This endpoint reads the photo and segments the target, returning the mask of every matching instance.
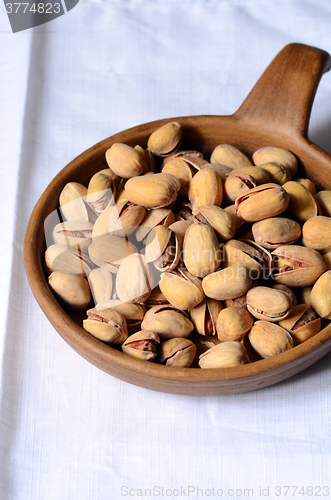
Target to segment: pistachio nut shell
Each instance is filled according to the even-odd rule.
[[[300,288],[296,291],[297,301],[300,304],[306,304],[311,305],[311,298],[310,300],[311,295],[311,291],[313,287],[312,285],[310,286]]]
[[[268,321],[256,321],[248,334],[249,340],[254,350],[263,358],[267,358],[279,354],[292,348],[293,346],[293,339],[287,330],[276,324]]]
[[[331,250],[331,218],[323,216],[316,216],[312,217],[305,222],[302,228],[302,241],[305,246],[311,248],[320,252],[325,253]]]
[[[227,212],[234,218],[235,222],[235,234],[241,234],[248,226],[248,225],[245,220],[238,216],[237,211],[235,204],[225,207],[224,211],[225,210]]]
[[[203,206],[200,206],[199,209],[194,218],[200,222],[207,224],[213,229],[219,241],[225,241],[231,239],[235,235],[236,229],[236,221],[234,215],[223,209],[214,205],[207,205]]]
[[[248,191],[243,195],[238,197],[235,202],[237,213],[238,216],[248,222],[254,222],[271,217],[277,216],[285,211],[289,207],[290,196],[283,187],[273,183],[271,183],[258,186]]]
[[[153,276],[150,269],[146,263],[144,256],[137,253],[135,253],[124,258],[120,265],[116,278],[116,291],[119,298],[124,302],[143,303],[149,296],[153,287]]]
[[[254,279],[260,277],[266,278],[270,275],[272,268],[272,259],[271,254],[251,240],[239,240],[231,239],[223,245],[223,256],[224,268],[236,264],[244,266],[248,269],[250,276]]]
[[[93,175],[89,182],[87,190],[86,202],[99,214],[104,210],[110,205],[115,204],[116,189],[113,185],[112,179],[109,175],[102,173],[98,172]]]
[[[275,249],[279,246],[286,244],[293,244],[297,242],[301,235],[301,227],[299,223],[290,219],[282,217],[272,217],[260,221],[253,224],[252,229],[254,240],[263,247],[271,250]]]
[[[331,217],[331,190],[321,190],[315,194],[314,198],[321,210],[323,216]]]
[[[93,226],[92,233],[92,241],[96,240],[99,236],[108,235],[108,219],[111,212],[113,212],[115,208],[113,206],[109,206],[98,216]]]
[[[290,198],[288,210],[294,219],[298,220],[298,222],[303,223],[309,219],[309,218],[317,216],[318,212],[318,208],[316,202],[311,194],[303,185],[298,182],[294,181],[289,181],[283,185],[284,190],[289,194]]]
[[[169,205],[176,200],[179,189],[181,185],[178,179],[173,175],[165,173],[146,176],[136,177],[129,179],[125,185],[125,190],[127,198],[133,203],[149,208],[161,208]]]
[[[179,261],[181,248],[181,242],[173,231],[165,226],[161,225],[155,227],[149,234],[146,242],[145,257],[147,263],[153,263],[156,268],[161,271],[174,269],[177,265]]]
[[[287,294],[290,298],[292,305],[295,306],[297,305],[297,299],[292,289],[285,285],[276,283],[278,284],[272,285],[272,287],[271,288],[280,290]]]
[[[160,306],[155,306],[148,310],[142,322],[142,329],[146,329],[151,330],[157,333],[161,339],[169,339],[175,337],[188,337],[194,327],[188,316],[185,312],[170,305],[158,305]]]
[[[140,330],[141,323],[144,317],[145,313],[145,308],[141,304],[122,302],[119,300],[108,300],[104,302],[99,302],[96,306],[97,311],[110,308],[122,314],[126,320],[129,334],[134,333]]]
[[[321,319],[316,317],[316,314],[308,304],[300,304],[293,308],[289,316],[285,319],[279,322],[279,325],[286,329],[291,335],[294,341],[294,345],[298,345],[303,342],[307,340],[319,332],[321,328]]]
[[[224,165],[222,165],[215,163],[210,163],[206,162],[201,168],[201,169],[208,168],[215,171],[219,176],[222,180],[224,182],[226,178],[233,170],[230,168]]]
[[[327,271],[321,275],[312,288],[310,298],[310,302],[311,306],[321,318],[331,319],[331,271]]]
[[[137,248],[131,243],[124,238],[108,234],[106,234],[96,238],[89,247],[88,250],[90,258],[97,266],[101,267],[107,264],[111,265],[114,272],[116,272],[124,258],[131,254],[137,254],[138,252]]]
[[[221,144],[216,146],[211,155],[210,163],[215,163],[226,166],[231,169],[240,168],[253,165],[252,163],[246,155],[241,151],[237,148],[231,145],[227,144]]]
[[[102,311],[98,311],[94,308],[87,311],[87,319],[83,320],[83,328],[93,336],[102,341],[111,345],[115,345],[122,344],[128,336],[127,325],[124,316],[118,312],[111,309],[103,309]]]
[[[168,173],[174,175],[179,181],[181,186],[178,194],[184,195],[188,195],[189,186],[194,174],[193,169],[183,158],[175,158],[166,164],[162,169],[162,173]]]
[[[169,271],[161,274],[161,279],[159,285],[161,291],[167,300],[176,308],[182,310],[187,310],[191,309],[200,303],[204,299],[205,295],[202,288],[201,280],[198,278],[192,275],[187,271],[183,269]]]
[[[188,227],[184,237],[183,248],[183,260],[185,265],[189,272],[195,276],[202,278],[217,270],[221,261],[221,251],[215,234],[212,228],[209,226],[196,222]]]
[[[324,261],[327,267],[327,270],[331,270],[331,250],[327,252],[322,255]]]
[[[237,366],[248,362],[248,358],[246,350],[244,346],[239,342],[229,341],[219,343],[199,356],[199,366],[204,369],[211,368],[222,368],[226,367]]]
[[[134,357],[147,361],[151,361],[155,359],[157,355],[157,347],[160,342],[159,336],[155,332],[143,330],[133,334],[128,337],[122,345],[122,350],[127,354]]]
[[[115,143],[105,152],[106,160],[109,167],[114,173],[123,178],[128,179],[133,177],[141,175],[144,171],[145,163],[140,153],[130,146],[126,144],[120,143]]]
[[[290,313],[293,307],[292,301],[289,295],[281,290],[267,287],[265,286],[258,286],[248,290],[246,297],[248,311],[256,318],[272,322],[276,322],[286,318]]]
[[[187,367],[191,366],[196,354],[196,347],[194,343],[190,340],[185,338],[172,338],[160,344],[159,352],[157,360],[158,362],[167,366],[180,367]]]
[[[142,206],[133,204],[129,202],[125,202],[116,205],[108,212],[107,231],[111,234],[115,234],[116,236],[125,237],[131,235],[137,228],[143,220],[146,213],[146,209]]]
[[[165,297],[158,286],[156,286],[151,292],[151,293],[145,303],[147,307],[152,307],[158,305],[170,304],[169,303],[169,302]]]
[[[303,185],[312,195],[313,196],[317,195],[316,194],[316,187],[314,183],[314,182],[307,178],[297,178],[296,181]]]
[[[261,167],[264,163],[275,162],[280,163],[284,167],[290,170],[292,177],[297,173],[298,163],[296,158],[291,152],[286,149],[268,146],[261,148],[254,153],[252,157],[254,164]]]
[[[114,278],[108,267],[104,266],[92,270],[88,277],[88,281],[94,301],[96,305],[101,302],[107,301],[111,299],[113,290]]]
[[[203,155],[201,152],[193,150],[181,150],[175,152],[168,156],[163,158],[162,167],[163,167],[169,162],[176,158],[183,158],[191,164],[195,169],[199,170],[201,166],[194,166],[194,162],[197,161],[201,161],[204,163],[208,163],[207,160],[203,160]]]
[[[72,310],[77,311],[85,310],[90,302],[91,298],[89,286],[86,279],[79,275],[55,271],[49,276],[48,281],[50,287],[63,304]]]
[[[148,235],[151,230],[155,227],[159,225],[164,225],[168,227],[175,222],[175,216],[173,212],[170,208],[160,208],[158,209],[153,209],[148,211],[145,216],[139,227],[136,229],[135,236],[138,242],[143,241]]]
[[[263,170],[269,174],[270,181],[269,182],[275,183],[281,185],[291,180],[292,176],[292,175],[290,170],[279,163],[275,162],[267,162],[269,163],[262,164],[261,167]]]
[[[181,220],[173,223],[168,227],[176,234],[176,236],[182,241],[183,241],[187,229],[193,222],[190,220]]]
[[[253,318],[249,312],[245,309],[237,307],[228,307],[220,311],[217,320],[217,335],[220,341],[240,341],[251,328],[253,324]]]
[[[250,175],[241,173],[237,173],[228,176],[224,181],[223,190],[223,198],[225,203],[228,204],[234,203],[237,198],[256,186],[256,182]]]
[[[55,244],[48,247],[45,253],[45,258],[46,270],[50,273],[54,271],[59,271],[59,272],[76,274],[83,277],[88,276],[91,271],[93,264],[87,256],[78,253],[73,250],[62,245]]]
[[[147,146],[148,150],[157,156],[167,156],[175,152],[180,146],[182,140],[183,134],[182,128],[179,123],[175,122],[169,122],[156,130],[151,134],[148,140]]]
[[[217,300],[233,299],[241,296],[246,293],[252,284],[252,280],[246,267],[239,264],[234,264],[234,265],[210,274],[203,279],[202,283],[202,287],[206,296]]]
[[[79,252],[87,252],[88,247],[92,241],[92,235],[93,223],[88,221],[82,221],[76,220],[74,221],[68,221],[62,222],[58,224],[54,227],[52,235],[55,244],[66,246],[75,250]]]
[[[193,308],[189,311],[190,317],[196,331],[201,335],[205,336],[216,335],[216,324],[217,318],[220,312],[223,308],[222,302],[220,301],[209,298],[206,297],[200,304]]]
[[[257,185],[265,184],[267,183],[274,182],[271,178],[270,174],[263,168],[255,166],[248,166],[239,169],[235,169],[230,172],[229,175],[235,175],[239,174],[244,175],[242,174],[247,175],[251,177]]]
[[[81,184],[76,182],[70,182],[65,185],[60,194],[59,199],[59,203],[61,212],[64,218],[69,221],[76,220],[89,221],[89,214],[84,200],[87,194],[87,188]]]
[[[192,205],[192,210],[193,214],[197,212],[200,206],[209,205],[213,205],[220,206],[223,198],[223,187],[222,180],[216,172],[209,168],[203,168],[194,176],[190,184],[188,194],[189,199]]]

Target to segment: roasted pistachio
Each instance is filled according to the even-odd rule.
[[[276,162],[280,164],[285,168],[290,170],[292,177],[297,173],[298,163],[296,157],[289,151],[285,149],[274,147],[268,146],[259,149],[254,153],[252,158],[255,165],[260,166],[266,163],[272,162]]]
[[[161,208],[169,205],[176,200],[178,192],[181,186],[179,180],[173,175],[166,173],[160,173],[158,174],[145,176],[135,177],[128,180],[125,185],[125,191],[128,198],[131,202],[149,208]]]
[[[185,234],[183,245],[183,260],[185,265],[189,272],[195,276],[202,278],[217,270],[221,261],[221,251],[215,233],[211,227],[201,223],[196,222],[188,227]]]
[[[179,181],[181,186],[179,192],[179,194],[183,195],[187,195],[188,193],[189,186],[195,172],[191,166],[186,162],[184,158],[175,158],[169,162],[162,168],[162,172],[171,174],[175,176]]]
[[[310,218],[316,216],[318,213],[318,208],[316,202],[311,194],[303,185],[298,182],[294,181],[289,181],[283,185],[284,190],[289,194],[290,198],[288,210],[292,217],[302,223],[306,221]]]
[[[141,223],[145,217],[146,211],[144,207],[139,205],[134,204],[129,202],[124,202],[114,206],[109,212],[107,224],[107,229],[110,234],[113,233],[117,236],[124,237],[131,235]]]
[[[159,336],[154,332],[146,330],[142,330],[133,334],[128,337],[122,345],[122,349],[125,353],[137,358],[147,361],[151,361],[155,359],[157,354],[157,347],[160,342]]]
[[[161,339],[169,339],[173,337],[188,337],[194,327],[187,314],[182,310],[180,310],[170,305],[153,306],[146,314],[142,322],[142,329],[146,329],[151,330],[157,333]]]
[[[312,217],[305,222],[302,228],[302,241],[305,246],[311,248],[320,252],[325,253],[331,250],[331,218],[323,216],[316,216]]]
[[[140,153],[129,145],[121,143],[114,143],[106,152],[106,160],[109,167],[114,173],[123,178],[128,179],[133,177],[138,176],[143,173],[145,165],[145,161]]]
[[[248,334],[249,341],[256,352],[263,358],[267,358],[279,354],[292,348],[293,346],[293,339],[286,329],[274,323],[267,321],[256,321]]]
[[[164,225],[168,227],[175,222],[175,216],[173,212],[170,208],[161,208],[157,209],[153,209],[147,212],[143,220],[138,228],[136,229],[135,236],[138,242],[143,241],[148,235],[153,228],[159,225]]]
[[[203,168],[201,169],[208,168],[215,171],[219,176],[222,180],[224,182],[226,178],[233,170],[230,168],[224,165],[222,165],[215,163],[210,163],[206,162],[201,168]]]
[[[76,274],[84,277],[88,276],[91,271],[93,264],[89,258],[84,254],[75,251],[63,245],[56,244],[49,246],[45,253],[45,258],[46,270],[50,273],[54,271],[59,271],[59,272]]]
[[[194,343],[190,340],[185,338],[172,338],[160,344],[159,352],[157,360],[158,362],[167,366],[180,367],[187,367],[191,366],[196,354],[196,347]]]
[[[254,242],[249,240],[239,240],[231,239],[225,243],[223,247],[224,259],[224,268],[235,264],[239,264],[246,267],[248,270],[252,279],[255,279],[261,277],[267,278],[271,273],[273,265],[271,254],[265,249]]]
[[[205,295],[202,288],[202,284],[200,279],[194,276],[186,270],[182,268],[178,268],[174,270],[165,272],[161,274],[161,279],[159,285],[161,291],[168,301],[176,308],[182,310],[186,310],[191,309],[199,304],[204,299]]]
[[[261,167],[268,173],[270,178],[270,182],[276,183],[282,185],[287,182],[291,180],[292,176],[290,170],[279,163],[275,162],[267,162],[269,163],[262,164]]]
[[[93,223],[88,221],[81,221],[78,220],[74,221],[66,221],[58,224],[54,227],[52,235],[55,244],[66,246],[75,250],[79,252],[87,252],[88,247],[92,241],[92,235]]]
[[[241,173],[234,173],[230,175],[225,179],[223,189],[223,193],[224,203],[229,204],[234,203],[237,198],[256,186],[256,182],[250,175]]]
[[[116,292],[121,301],[128,302],[141,303],[145,301],[150,294],[153,287],[153,276],[151,270],[145,260],[145,256],[135,253],[124,258],[120,264],[116,278]]]
[[[291,335],[294,341],[294,345],[297,345],[301,343],[310,338],[319,332],[321,328],[321,319],[316,317],[316,314],[308,304],[300,304],[295,307],[287,318],[279,322],[279,325],[286,329]]]
[[[272,287],[271,288],[283,291],[285,293],[289,296],[293,307],[297,305],[297,299],[292,289],[285,285],[276,283],[278,284],[272,285]]]
[[[331,271],[327,271],[321,275],[312,288],[310,298],[310,304],[311,306],[321,318],[331,319]]]
[[[247,353],[245,348],[240,342],[229,341],[223,342],[209,349],[199,356],[199,366],[204,369],[211,368],[221,368],[235,366],[247,363],[248,359]]]
[[[316,192],[316,187],[314,183],[310,179],[306,178],[297,178],[296,181],[303,185],[312,195],[313,196],[315,196]]]
[[[312,284],[311,286],[303,287],[298,289],[296,293],[297,301],[300,304],[306,304],[311,305],[311,291],[313,287]]]
[[[115,204],[116,193],[116,189],[110,176],[104,173],[97,172],[95,175],[93,175],[89,182],[87,192],[86,201],[94,210],[98,215],[109,206]]]
[[[104,342],[113,345],[117,345],[123,343],[128,337],[127,325],[124,316],[118,312],[112,309],[105,309],[98,311],[94,308],[87,311],[88,318],[83,321],[83,328],[95,337]]]
[[[325,263],[327,267],[327,270],[331,270],[331,250],[323,254],[323,256],[322,256]]]
[[[246,297],[248,311],[256,318],[272,322],[276,322],[286,318],[290,313],[293,307],[292,301],[289,295],[281,290],[267,287],[265,286],[258,286],[249,290],[248,291]]]
[[[140,304],[133,303],[123,302],[119,300],[106,300],[108,301],[98,303],[96,306],[96,310],[99,311],[103,309],[113,309],[123,315],[126,321],[129,334],[134,333],[140,330],[141,323],[144,317],[146,311],[144,307]]]
[[[179,147],[181,143],[183,135],[182,129],[179,123],[175,122],[169,122],[156,130],[152,133],[148,140],[147,147],[149,151],[158,156],[167,156],[175,152]]]
[[[203,279],[202,286],[204,292],[206,296],[217,300],[233,299],[241,296],[247,292],[251,285],[252,281],[249,271],[246,267],[239,264],[235,264],[233,265],[221,270],[210,274]]]
[[[280,217],[272,217],[260,221],[253,224],[252,229],[254,240],[263,247],[269,249],[275,249],[279,246],[286,244],[293,244],[297,242],[301,235],[301,228],[299,224],[291,219]]]
[[[320,208],[321,211],[323,216],[331,217],[331,190],[322,190],[315,194],[314,198]]]
[[[231,145],[227,144],[221,144],[216,146],[211,155],[210,162],[215,163],[226,166],[232,169],[245,167],[253,164],[246,155],[241,151],[237,148]]]
[[[107,301],[111,299],[113,290],[114,279],[112,274],[107,266],[103,266],[92,270],[88,277],[88,280],[94,301],[96,305],[101,302]]]
[[[206,205],[204,206],[200,206],[197,213],[195,214],[194,219],[202,223],[210,226],[214,231],[219,241],[229,240],[234,236],[236,229],[236,224],[235,217],[225,210],[221,208],[214,205]]]
[[[172,270],[178,265],[181,249],[181,241],[171,229],[163,225],[158,225],[148,235],[146,243],[145,257],[147,263],[153,263],[156,268],[161,271]]]
[[[244,194],[238,197],[235,202],[237,213],[238,216],[248,222],[254,222],[281,214],[288,208],[290,197],[288,193],[284,190],[282,186],[272,183],[259,186],[248,191]]]
[[[51,273],[48,279],[49,285],[55,294],[65,306],[72,310],[76,310],[78,311],[86,309],[91,299],[90,290],[87,281],[84,277],[74,274],[55,271]]]
[[[209,298],[206,297],[200,304],[193,308],[189,311],[190,317],[194,326],[196,331],[201,335],[207,336],[212,335],[216,335],[216,323],[218,315],[223,308],[222,302],[220,301]]]
[[[104,234],[94,239],[94,240],[88,249],[89,256],[93,263],[101,267],[105,265],[109,265],[109,267],[113,272],[117,273],[120,265],[124,258],[131,254],[137,254],[138,252],[137,248],[131,243],[124,238],[108,234]]]
[[[190,184],[188,194],[189,199],[192,205],[192,210],[193,214],[197,213],[200,206],[209,205],[213,205],[220,206],[223,198],[223,188],[222,181],[218,174],[213,170],[209,168],[203,168],[194,176]]]
[[[259,185],[272,182],[269,172],[260,167],[254,166],[248,166],[230,171],[229,175],[247,175],[251,177],[254,181],[257,187],[257,185]]]
[[[219,340],[224,341],[240,341],[251,328],[253,324],[253,318],[249,312],[245,309],[240,308],[236,307],[228,307],[220,311],[217,320],[217,333]]]
[[[189,220],[180,220],[175,222],[169,226],[169,230],[170,228],[182,242],[183,241],[187,229],[193,222]]]
[[[89,215],[86,203],[83,201],[86,197],[87,193],[87,188],[81,184],[76,182],[70,182],[65,185],[60,194],[59,199],[59,203],[61,212],[64,218],[68,221],[78,220],[85,221],[89,221]]]
[[[169,302],[165,297],[158,286],[156,286],[151,292],[151,293],[148,298],[145,302],[146,306],[151,307],[159,305],[162,305],[169,304]]]

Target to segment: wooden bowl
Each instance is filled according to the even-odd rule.
[[[131,357],[101,342],[82,329],[82,315],[65,312],[54,297],[48,285],[43,268],[45,245],[44,221],[49,214],[57,208],[59,195],[65,184],[70,181],[77,181],[86,185],[93,174],[101,169],[106,168],[105,151],[115,142],[146,146],[149,135],[157,128],[170,121],[177,121],[183,126],[185,142],[181,148],[196,149],[208,155],[219,143],[230,143],[249,155],[259,148],[270,145],[290,150],[298,157],[302,174],[313,180],[319,189],[331,189],[331,157],[306,138],[311,108],[317,87],[322,74],[330,68],[330,54],[316,48],[299,44],[289,44],[273,60],[239,109],[231,116],[194,116],[174,118],[152,122],[126,130],[100,142],[83,153],[71,162],[54,178],[40,198],[31,216],[26,233],[24,250],[25,268],[31,288],[41,308],[51,323],[62,337],[75,351],[97,367],[115,377],[139,386],[163,392],[192,395],[215,395],[246,392],[274,384],[296,374],[316,362],[331,350],[331,324],[315,336],[290,350],[271,358],[236,367],[204,370],[197,368],[173,368],[142,361]]]

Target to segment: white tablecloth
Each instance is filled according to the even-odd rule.
[[[104,500],[126,498],[197,498],[204,497],[261,498],[325,498],[331,495],[330,427],[331,403],[331,355],[297,376],[272,387],[246,394],[214,397],[188,397],[158,393],[124,383],[100,371],[76,354],[56,333],[38,306],[30,290],[23,267],[23,239],[29,216],[40,195],[58,171],[79,153],[106,137],[135,125],[165,117],[206,114],[231,114],[236,110],[273,57],[289,42],[301,42],[331,51],[331,3],[327,0],[314,1],[222,0],[126,0],[82,0],[71,12],[41,27],[13,34],[2,1],[0,5],[0,91],[1,191],[2,235],[0,239],[1,303],[1,371],[0,500]],[[331,155],[331,73],[322,78],[315,100],[310,125],[310,137]]]

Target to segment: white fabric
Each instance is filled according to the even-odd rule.
[[[104,138],[135,125],[165,117],[206,114],[231,114],[237,109],[268,64],[285,44],[295,41],[319,47],[331,52],[331,5],[329,1],[206,0],[102,1],[82,0],[70,13],[38,28],[12,35],[4,6],[0,2],[0,90],[1,192],[2,236],[0,240],[1,302],[1,373],[0,500],[104,500],[126,498],[192,498],[224,496],[238,498],[306,498],[298,493],[300,487],[314,486],[312,498],[318,498],[316,487],[331,487],[330,434],[331,396],[331,354],[304,372],[278,385],[251,393],[214,397],[191,397],[163,394],[132,386],[103,373],[76,354],[56,333],[38,306],[30,290],[23,268],[23,238],[30,214],[40,195],[59,170],[78,154]],[[331,73],[323,77],[318,89],[310,124],[310,137],[331,155]],[[287,485],[299,488],[286,493],[276,489]]]

